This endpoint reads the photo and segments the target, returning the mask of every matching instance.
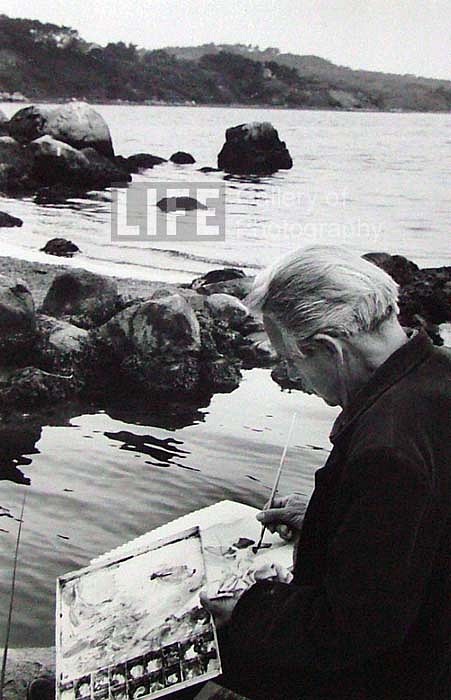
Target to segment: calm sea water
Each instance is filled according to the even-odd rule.
[[[49,262],[56,259],[38,252],[47,240],[56,236],[71,238],[83,252],[70,263],[111,274],[152,279],[188,280],[198,273],[225,262],[247,266],[264,266],[283,252],[305,244],[317,242],[345,244],[361,253],[379,249],[404,254],[423,266],[441,264],[450,259],[448,232],[449,217],[448,186],[450,166],[451,117],[445,114],[410,114],[346,113],[285,110],[128,106],[98,106],[110,126],[116,153],[127,155],[144,151],[168,158],[176,150],[190,151],[198,162],[189,166],[165,164],[134,178],[139,181],[179,183],[186,186],[187,182],[214,183],[218,174],[203,175],[196,169],[206,165],[215,166],[226,128],[245,121],[264,120],[272,122],[286,142],[294,161],[294,168],[256,182],[227,182],[226,187],[226,241],[222,243],[203,241],[189,243],[111,242],[110,202],[80,200],[64,206],[37,206],[31,201],[5,202],[3,207],[25,220],[22,230],[0,230],[0,245],[3,253]],[[10,104],[1,106],[10,116],[18,107]]]
[[[192,166],[162,165],[137,178],[186,185],[188,181],[215,182],[218,174],[202,175],[196,168],[215,164],[227,127],[249,120],[269,120],[278,128],[294,159],[294,169],[254,182],[226,182],[226,242],[112,244],[108,195],[104,201],[80,200],[61,206],[38,206],[30,200],[3,200],[1,208],[24,219],[23,229],[0,229],[0,253],[43,262],[62,262],[38,252],[48,239],[61,235],[73,239],[83,253],[68,264],[106,273],[148,279],[184,281],[219,264],[239,264],[251,270],[270,262],[274,257],[297,246],[313,242],[342,243],[359,252],[379,250],[404,254],[422,266],[450,264],[448,190],[449,168],[444,158],[451,139],[449,115],[340,113],[241,109],[99,106],[112,131],[116,152],[125,155],[145,151],[168,157],[176,150],[190,151],[198,162]],[[44,416],[22,416],[19,426],[0,424],[0,461],[3,466],[0,505],[0,646],[5,625],[16,534],[23,493],[27,493],[18,576],[12,645],[53,644],[55,577],[86,564],[93,557],[175,517],[227,497],[261,507],[266,498],[294,410],[300,414],[281,490],[311,493],[314,471],[325,462],[329,447],[328,434],[336,412],[314,397],[281,393],[264,369],[246,372],[241,387],[230,395],[216,395],[209,406],[161,405],[156,397],[149,397],[148,407],[107,406],[100,412],[78,405]],[[10,116],[17,107],[6,104],[0,106]]]

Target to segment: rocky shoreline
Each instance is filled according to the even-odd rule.
[[[175,285],[116,279],[94,274],[82,269],[69,269],[0,258],[0,394],[2,412],[39,410],[47,406],[78,399],[99,402],[113,398],[140,395],[191,401],[207,401],[216,393],[233,391],[240,384],[242,368],[267,367],[273,369],[273,379],[283,388],[303,388],[288,381],[283,363],[278,364],[260,321],[250,314],[242,301],[252,286],[253,278],[234,268],[213,270],[189,284]],[[405,257],[372,252],[364,257],[386,270],[400,284],[400,318],[403,325],[425,330],[437,345],[443,344],[438,324],[451,322],[451,267],[421,270]]]

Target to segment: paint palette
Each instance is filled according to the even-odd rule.
[[[57,600],[57,699],[62,700],[130,700],[148,697],[156,698],[220,675],[221,669],[216,633],[212,619],[199,603],[199,590],[206,585],[202,540],[197,526],[104,564],[96,564],[58,579]]]

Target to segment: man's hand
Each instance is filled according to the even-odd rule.
[[[290,583],[293,578],[291,571],[276,563],[264,564],[258,569],[254,571],[254,575],[255,581],[260,581],[264,580],[274,582]]]
[[[294,494],[283,497],[276,497],[271,508],[261,511],[256,517],[272,533],[277,532],[282,539],[289,541],[297,538],[300,532],[307,507],[307,503],[304,497]]]
[[[232,596],[209,598],[207,594],[201,591],[200,596],[200,600],[201,604],[213,617],[217,628],[219,629],[229,622],[235,607],[241,594],[240,592]]]

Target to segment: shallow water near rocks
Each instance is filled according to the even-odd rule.
[[[261,508],[268,497],[294,411],[299,413],[280,488],[284,492],[297,491],[309,495],[313,486],[313,473],[328,458],[328,432],[338,410],[326,407],[318,398],[297,393],[281,392],[266,370],[247,371],[239,388],[231,394],[216,395],[207,407],[156,404],[138,412],[137,406],[116,406],[92,413],[82,407],[68,408],[67,413],[23,418],[17,432],[6,426],[0,426],[0,453],[10,469],[1,485],[0,518],[0,596],[4,602],[8,600],[17,528],[24,489],[27,493],[21,543],[11,646],[43,646],[53,644],[54,630],[55,580],[57,576],[85,565],[94,557],[176,517],[223,499],[233,499]],[[6,629],[7,604],[0,608],[0,629]],[[17,482],[30,479],[29,487]]]

